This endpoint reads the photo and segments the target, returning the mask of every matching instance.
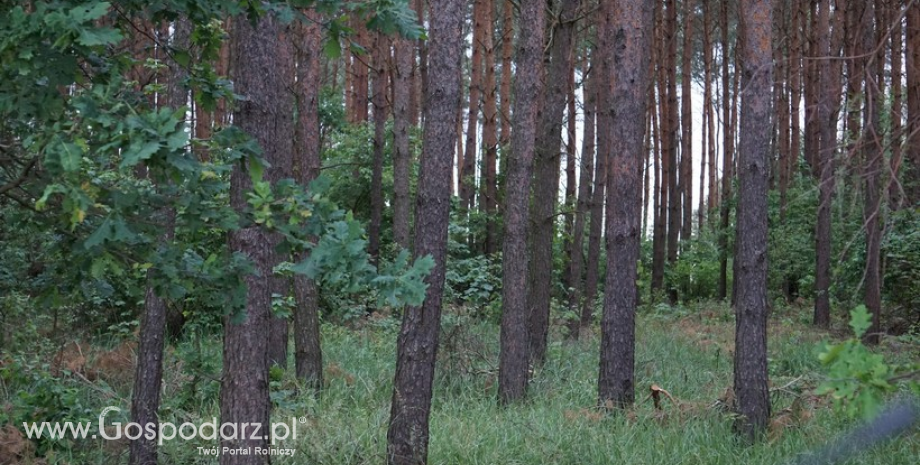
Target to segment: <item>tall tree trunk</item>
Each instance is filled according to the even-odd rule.
[[[836,132],[837,122],[833,101],[833,93],[839,93],[839,86],[832,86],[833,79],[829,59],[822,59],[817,65],[820,94],[816,113],[817,123],[821,125],[818,140],[818,154],[815,161],[815,166],[819,175],[819,200],[816,225],[816,262],[814,324],[821,327],[827,327],[830,322],[830,287],[831,281],[830,270],[831,248],[831,208],[834,186],[834,161],[837,144]],[[818,31],[828,31],[830,27],[830,0],[823,0],[819,7],[818,21],[816,26]],[[831,57],[830,34],[819,33],[817,50],[821,57]]]
[[[412,116],[413,125],[419,124],[424,116],[423,105],[424,107],[424,96],[427,95],[428,73],[428,42],[422,38],[415,41],[418,58],[417,77],[413,91],[416,96],[418,103],[416,111]],[[426,23],[426,5],[429,3],[424,0],[414,0],[415,10],[420,26],[424,27]]]
[[[572,282],[569,287],[573,290],[569,296],[569,308],[578,315],[579,310],[584,308],[582,300],[584,295],[582,280],[584,265],[584,233],[586,218],[591,204],[595,149],[595,116],[596,96],[594,83],[597,73],[596,69],[591,71],[583,85],[583,104],[584,118],[582,140],[582,151],[579,178],[578,197],[572,236],[573,252],[569,265]],[[568,335],[570,339],[578,339],[581,333],[582,317],[570,320]],[[582,76],[587,72],[588,61],[586,57],[583,62]]]
[[[460,82],[458,68],[462,51],[460,24],[463,18],[463,3],[450,0],[430,0],[431,16],[429,24],[430,78],[425,93],[423,147],[425,153],[421,158],[415,216],[414,257],[431,256],[436,264],[426,279],[428,286],[422,307],[406,307],[397,344],[397,359],[387,440],[387,463],[391,465],[416,465],[427,463],[429,421],[444,282],[450,202],[450,183],[455,133],[454,118],[460,109]]]
[[[652,292],[659,291],[663,288],[664,278],[664,271],[667,249],[667,241],[666,234],[668,210],[669,174],[670,165],[668,156],[670,140],[668,136],[668,119],[666,81],[666,65],[664,61],[667,54],[667,48],[664,31],[666,27],[662,2],[655,2],[655,13],[656,23],[655,40],[657,44],[655,48],[657,68],[658,120],[658,131],[655,138],[660,141],[660,186],[658,206],[656,210],[653,228],[653,255],[651,285]],[[598,124],[600,128],[602,115],[598,114]],[[604,131],[599,131],[599,142]]]
[[[141,425],[158,424],[158,410],[160,401],[163,367],[163,352],[165,344],[168,308],[166,300],[155,293],[152,282],[158,272],[154,267],[147,270],[147,285],[144,303],[144,310],[140,322],[138,350],[131,401],[131,420]],[[187,105],[188,91],[182,84],[187,74],[184,68],[174,61],[170,61],[167,81],[166,106],[177,109]],[[157,464],[157,438],[141,438],[130,442],[129,465]],[[182,49],[187,49],[192,26],[187,19],[181,18],[174,23],[174,31],[170,46]],[[163,233],[160,238],[160,242],[166,244],[174,238],[174,209],[166,208],[157,213],[163,225]]]
[[[393,208],[393,229],[394,241],[401,247],[407,250],[410,246],[410,167],[412,160],[409,139],[409,129],[414,123],[414,116],[410,96],[414,93],[413,86],[414,67],[413,44],[408,39],[395,38],[395,73],[393,82],[394,92],[394,126],[393,181],[394,185]]]
[[[353,71],[354,75],[353,80],[354,106],[350,121],[356,123],[360,123],[367,122],[369,118],[368,110],[369,100],[369,83],[370,65],[369,61],[371,57],[363,53],[352,53],[353,61]],[[371,50],[373,38],[364,23],[365,19],[356,15],[353,19],[353,27],[356,32],[355,37],[355,41],[357,45],[365,50]]]
[[[913,2],[908,5],[906,16],[906,62],[907,106],[907,143],[905,166],[902,184],[904,189],[904,205],[913,206],[920,204],[920,4]]]
[[[863,19],[863,38],[864,52],[868,54],[864,77],[865,94],[863,138],[864,142],[863,177],[865,182],[864,213],[863,217],[866,230],[866,253],[864,302],[872,318],[872,324],[864,340],[870,344],[876,344],[880,341],[881,289],[880,250],[882,235],[881,227],[882,203],[882,171],[884,163],[884,136],[882,126],[882,110],[885,87],[885,60],[888,30],[888,22],[884,4],[878,1],[866,3]],[[873,28],[873,16],[876,23]],[[880,3],[876,8],[873,3]]]
[[[278,261],[275,247],[280,241],[279,236],[255,224],[230,233],[231,250],[243,253],[252,261],[255,272],[245,278],[247,293],[245,308],[241,319],[226,316],[224,326],[223,371],[220,399],[221,423],[251,423],[270,424],[270,410],[268,375],[268,330],[270,325],[272,296],[271,276]],[[284,177],[292,162],[293,121],[291,115],[294,104],[290,90],[294,74],[291,41],[285,38],[286,27],[270,12],[255,25],[247,21],[235,21],[233,35],[233,64],[235,91],[246,98],[238,103],[233,123],[253,136],[263,149],[263,156],[271,166],[265,170],[264,179],[272,183]],[[231,177],[231,206],[242,213],[247,207],[245,195],[252,187],[250,176],[237,164]],[[268,458],[256,455],[227,455],[220,455],[220,465],[257,464],[268,463]],[[268,435],[255,439],[251,437],[234,440],[221,439],[222,447],[268,447]]]
[[[576,70],[575,63],[575,55],[576,51],[573,46],[572,50],[573,58],[567,82],[566,129],[565,197],[563,204],[564,231],[563,233],[565,266],[563,270],[563,282],[566,288],[566,296],[575,285],[575,277],[572,273],[571,265],[575,245],[573,240],[576,202],[577,202],[576,159],[577,154],[576,143],[576,113],[575,74]]]
[[[693,194],[692,120],[692,108],[691,67],[693,51],[692,45],[693,37],[693,22],[694,0],[683,0],[683,43],[681,61],[681,175],[682,205],[683,209],[681,231],[680,236],[682,241],[688,241],[692,238]]]
[[[484,36],[484,29],[492,25],[484,23],[484,9],[489,6],[485,0],[475,0],[473,10],[473,25],[470,76],[469,99],[465,149],[460,176],[460,196],[461,206],[468,210],[474,206],[476,160],[478,155],[477,135],[479,123],[478,118],[482,85],[482,64],[483,60],[481,46]]]
[[[703,41],[704,63],[704,109],[706,124],[705,128],[707,145],[708,177],[707,215],[709,227],[715,226],[714,214],[718,196],[715,133],[715,117],[712,86],[713,74],[712,16],[709,7],[712,0],[702,0],[703,6]]]
[[[788,54],[785,48],[788,42],[788,24],[786,20],[787,2],[774,2],[774,24],[775,28],[773,50],[775,67],[774,78],[774,134],[776,142],[773,152],[777,154],[777,160],[771,159],[770,189],[778,188],[781,197],[785,197],[788,181],[783,168],[791,156],[789,140],[790,129],[788,91],[788,75],[790,64],[787,60]]]
[[[561,135],[566,96],[567,78],[573,62],[572,54],[573,38],[580,0],[563,0],[558,21],[552,31],[553,39],[549,53],[549,64],[546,73],[544,97],[537,127],[532,211],[531,216],[531,250],[529,291],[531,358],[536,364],[543,364],[546,353],[550,303],[552,299],[553,243],[555,232],[557,195],[559,190]]]
[[[499,225],[494,217],[497,211],[497,158],[498,148],[497,117],[498,117],[495,69],[495,56],[493,32],[494,0],[483,0],[485,4],[483,21],[485,25],[482,45],[484,58],[483,101],[483,127],[482,134],[484,154],[482,178],[480,182],[481,200],[480,208],[486,216],[484,250],[487,255],[499,251],[498,234]]]
[[[318,176],[321,164],[320,151],[319,88],[314,84],[319,79],[322,51],[322,31],[319,23],[320,15],[310,10],[307,14],[311,20],[297,26],[298,37],[296,42],[297,62],[297,108],[298,118],[295,130],[295,153],[294,168],[296,181],[306,188]],[[323,386],[323,369],[320,336],[318,295],[315,283],[304,275],[296,275],[293,280],[295,307],[293,318],[295,353],[295,371],[298,378],[316,394]],[[299,254],[297,262],[307,258],[306,254]]]
[[[667,258],[669,266],[673,267],[676,263],[678,255],[682,208],[681,204],[682,184],[681,166],[679,162],[677,132],[679,128],[676,72],[677,68],[677,32],[678,28],[677,15],[677,0],[665,0],[666,10],[664,34],[667,50],[666,55],[667,99],[667,130],[663,136],[668,139],[668,149],[666,154],[668,161],[668,195]],[[671,304],[677,304],[678,294],[674,283],[668,282],[668,297]]]
[[[729,42],[729,0],[722,0],[721,7],[721,39],[722,61],[722,78],[723,130],[722,159],[722,182],[720,206],[720,220],[719,245],[720,258],[717,297],[723,300],[727,297],[728,285],[727,265],[728,261],[728,230],[730,222],[733,172],[733,139],[731,126],[731,84],[729,72],[729,59],[730,55]]]
[[[902,205],[901,188],[898,177],[902,160],[902,145],[903,141],[902,126],[903,111],[902,78],[903,32],[900,5],[900,0],[889,0],[891,13],[890,17],[893,22],[891,32],[891,88],[892,100],[890,120],[891,124],[891,155],[889,163],[888,194],[889,209],[898,210]]]
[[[609,114],[611,124],[604,129],[612,142],[608,170],[607,264],[598,385],[599,404],[603,407],[625,407],[633,403],[635,395],[634,358],[635,350],[635,312],[637,301],[636,283],[641,221],[637,198],[641,184],[638,167],[645,158],[643,142],[647,99],[648,63],[653,31],[653,8],[649,1],[638,0],[617,0],[614,9],[609,36],[614,38],[612,48],[603,50],[604,59],[611,60],[614,85],[612,95],[601,103],[601,109]]]
[[[739,202],[737,228],[737,270],[736,329],[734,367],[734,388],[739,416],[735,422],[735,430],[743,437],[753,439],[762,435],[769,423],[770,409],[767,363],[767,247],[768,243],[767,204],[769,165],[772,69],[771,45],[772,27],[772,9],[770,0],[742,0],[740,4],[743,67],[742,74],[741,122],[739,156]]]
[[[386,143],[387,97],[387,59],[389,55],[389,38],[378,32],[374,35],[373,62],[373,95],[372,95],[374,126],[373,159],[371,181],[371,211],[369,227],[369,239],[368,248],[370,256],[375,263],[379,261],[381,228],[383,205],[382,181],[384,158],[384,151]]]
[[[504,202],[504,220],[502,312],[501,324],[498,397],[500,403],[506,404],[521,399],[525,396],[529,377],[530,344],[528,320],[531,313],[527,305],[528,290],[527,243],[529,221],[530,185],[535,147],[538,106],[541,92],[542,58],[544,29],[545,5],[540,2],[532,2],[522,5],[520,24],[525,25],[519,32],[515,67],[513,125],[511,148],[507,164],[506,191]]]
[[[606,98],[608,78],[608,69],[603,60],[597,59],[610,43],[606,37],[607,27],[600,27],[604,24],[598,20],[598,45],[593,49],[592,54],[595,68],[591,72],[595,75],[590,78],[586,90],[593,102],[597,142],[595,148],[595,160],[593,188],[589,202],[590,217],[584,296],[581,309],[580,326],[582,331],[590,327],[592,323],[599,279],[599,262],[603,224],[607,173],[606,162],[608,140],[606,131],[600,130],[608,125],[605,114],[597,111],[597,103]]]
[[[788,64],[790,91],[790,136],[789,157],[783,160],[781,176],[780,193],[780,216],[784,221],[788,202],[787,197],[788,184],[793,181],[793,177],[797,167],[801,151],[800,104],[802,96],[801,80],[802,66],[801,62],[802,52],[802,36],[805,26],[805,21],[803,7],[804,1],[797,0],[792,3],[790,38],[790,55]]]
[[[512,72],[513,44],[515,35],[514,24],[514,0],[504,0],[503,4],[502,39],[502,63],[501,67],[502,73],[499,93],[500,97],[501,129],[500,144],[506,153],[510,148],[512,129],[512,116],[511,112],[512,106]],[[503,156],[503,161],[507,158]]]

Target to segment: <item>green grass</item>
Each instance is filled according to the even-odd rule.
[[[730,414],[718,408],[718,400],[732,383],[733,317],[723,306],[702,306],[690,309],[641,313],[637,322],[637,404],[627,412],[604,416],[595,409],[598,343],[596,334],[577,342],[566,342],[555,326],[545,367],[535,370],[527,402],[500,408],[496,402],[498,327],[459,315],[446,314],[432,408],[429,464],[765,464],[784,463],[804,451],[812,450],[857,425],[836,412],[827,401],[808,394],[822,380],[815,346],[829,335],[812,329],[795,318],[800,309],[772,316],[770,335],[770,368],[774,416],[782,416],[798,397],[805,413],[774,429],[764,441],[750,447],[733,439]],[[273,464],[384,464],[398,322],[388,319],[359,323],[355,329],[325,324],[323,330],[327,385],[320,399],[296,394],[296,384],[289,373],[273,385],[276,421],[305,416],[308,421],[298,427],[299,439],[283,445],[298,449],[295,458],[273,458]],[[219,341],[212,339],[203,346],[187,343],[170,352],[164,398],[164,419],[179,423],[218,415],[215,381],[207,379],[219,368]],[[851,459],[852,464],[915,464],[920,456],[920,432],[915,431]],[[118,463],[127,460],[123,449],[93,442],[56,452],[47,463]],[[198,455],[196,447],[211,444],[174,440],[162,448],[161,464],[211,464],[217,460]],[[198,353],[210,375],[199,377],[197,397],[187,394],[191,383],[189,354]],[[680,405],[664,402],[664,411],[656,411],[647,396],[652,383],[670,392]],[[88,405],[107,405],[95,390],[87,390]],[[887,355],[897,358],[916,357],[916,350],[902,350]]]

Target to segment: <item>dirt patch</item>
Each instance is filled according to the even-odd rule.
[[[33,443],[26,438],[15,426],[8,424],[0,429],[0,465],[40,465],[45,463],[44,459],[39,459],[34,456],[35,451]]]
[[[91,381],[103,379],[111,383],[130,383],[133,378],[135,369],[137,343],[131,340],[127,340],[111,349],[102,349],[85,342],[71,341],[62,346],[54,356],[51,363],[51,375],[58,377],[71,375]]]

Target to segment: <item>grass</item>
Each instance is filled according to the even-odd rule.
[[[558,325],[552,335],[547,364],[534,372],[527,401],[504,408],[496,404],[498,330],[495,325],[448,312],[442,334],[431,419],[429,464],[765,464],[784,463],[802,452],[814,449],[856,425],[832,409],[827,400],[809,394],[821,379],[816,346],[830,336],[801,323],[800,309],[778,312],[771,317],[769,364],[775,421],[765,441],[749,447],[732,438],[730,414],[718,407],[732,381],[733,317],[726,307],[706,304],[690,309],[642,312],[637,321],[637,403],[630,411],[604,416],[595,409],[599,338],[593,334],[579,342],[565,342]],[[298,449],[295,458],[273,458],[273,464],[384,464],[398,322],[389,319],[362,321],[353,328],[329,325],[323,327],[327,384],[320,399],[299,395],[289,372],[273,384],[276,422],[306,416],[297,441],[288,441],[284,446]],[[170,352],[164,399],[164,419],[179,422],[218,415],[213,379],[220,351],[211,340],[206,347],[189,343]],[[920,456],[920,432],[915,431],[850,459],[851,464],[915,464]],[[124,450],[109,445],[83,444],[56,454],[47,463],[115,463],[126,460]],[[161,464],[211,464],[217,460],[199,455],[195,447],[211,445],[172,440],[163,447]],[[665,402],[658,411],[647,398],[652,383],[671,392],[677,403]],[[212,373],[199,376],[195,395],[188,396],[192,367]],[[887,355],[901,358],[916,357],[917,351],[900,349]],[[190,360],[188,355],[198,353],[204,360]],[[85,395],[99,397],[98,390],[88,390]],[[89,404],[105,404],[99,399]]]

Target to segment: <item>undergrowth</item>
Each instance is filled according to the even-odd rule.
[[[445,310],[432,411],[429,464],[783,464],[800,453],[817,448],[855,426],[857,421],[832,408],[828,397],[814,394],[824,377],[818,355],[829,334],[802,324],[796,308],[777,309],[771,316],[769,358],[773,419],[766,439],[751,447],[735,441],[731,433],[733,318],[727,307],[705,303],[681,308],[647,306],[637,321],[636,405],[628,411],[603,416],[595,407],[598,341],[595,330],[577,342],[565,341],[561,328],[554,328],[546,365],[534,369],[527,402],[505,407],[496,405],[498,327],[459,307]],[[282,444],[297,451],[294,458],[274,458],[272,464],[384,464],[398,322],[393,317],[369,318],[350,327],[329,324],[323,327],[326,386],[318,400],[304,393],[289,370],[272,374],[272,396],[276,422],[301,417],[297,440]],[[118,347],[55,367],[41,361],[40,355],[3,357],[1,390],[2,424],[23,421],[41,410],[71,413],[80,418],[92,417],[103,406],[112,405],[123,409],[107,421],[126,421],[131,386],[93,363]],[[198,336],[173,344],[167,352],[161,420],[178,423],[208,421],[219,413],[220,340]],[[122,463],[127,461],[126,444],[98,440],[22,445],[21,456],[41,457],[29,463],[53,464]],[[851,459],[849,464],[913,464],[920,455],[920,433],[916,430]],[[213,446],[206,440],[172,440],[161,448],[162,464],[213,464],[217,460],[198,454],[197,446]],[[915,360],[918,346],[916,339],[890,338],[877,350],[894,362]],[[665,393],[656,409],[652,390]],[[11,430],[0,430],[0,439],[10,442]]]

